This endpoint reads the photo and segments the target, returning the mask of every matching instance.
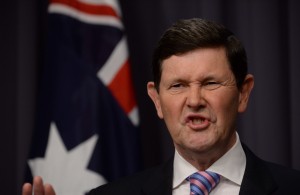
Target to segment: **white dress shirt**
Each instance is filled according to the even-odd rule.
[[[210,193],[210,195],[238,195],[239,193],[241,184],[245,170],[246,164],[246,157],[237,133],[236,132],[237,137],[236,142],[230,150],[214,163],[206,170],[211,171],[220,174],[221,178],[219,183]],[[175,151],[173,177],[173,195],[190,195],[190,188],[189,181],[186,181],[186,178],[190,175],[198,171],[195,167],[194,167],[182,157],[180,155],[177,151]]]

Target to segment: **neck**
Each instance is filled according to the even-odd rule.
[[[179,154],[188,162],[195,167],[198,171],[203,171],[207,169],[215,162],[222,157],[225,153],[231,149],[236,142],[236,135],[234,135],[232,140],[227,144],[221,145],[218,147],[211,148],[210,150],[196,151],[184,148],[177,147],[175,146]]]

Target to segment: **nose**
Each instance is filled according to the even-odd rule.
[[[198,85],[196,86],[192,86],[189,88],[189,92],[187,93],[187,97],[186,102],[187,106],[191,108],[197,109],[204,106],[205,105],[205,101],[204,97],[202,93],[201,87]]]

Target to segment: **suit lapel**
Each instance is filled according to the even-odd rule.
[[[155,170],[143,185],[142,190],[144,195],[172,195],[172,188],[173,168],[173,158],[170,158],[169,160],[158,169]]]
[[[265,195],[274,193],[277,187],[277,186],[275,182],[265,164],[262,160],[257,157],[244,145],[243,144],[243,148],[245,152],[247,161],[246,164],[246,168],[245,172],[241,186],[240,193],[238,194],[243,195]]]

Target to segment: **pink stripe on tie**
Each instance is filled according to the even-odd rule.
[[[216,183],[212,177],[212,176],[207,173],[208,172],[202,171],[204,172],[200,172],[200,174],[207,178],[211,184],[213,188],[216,184]]]
[[[196,179],[190,179],[190,182],[194,184],[200,188],[204,193],[206,195],[208,195],[208,192],[206,187],[200,182]]]
[[[187,178],[186,180],[190,181],[190,195],[208,195],[211,190],[219,183],[220,179],[220,175],[217,174],[213,172],[207,171],[201,171],[194,173]]]

